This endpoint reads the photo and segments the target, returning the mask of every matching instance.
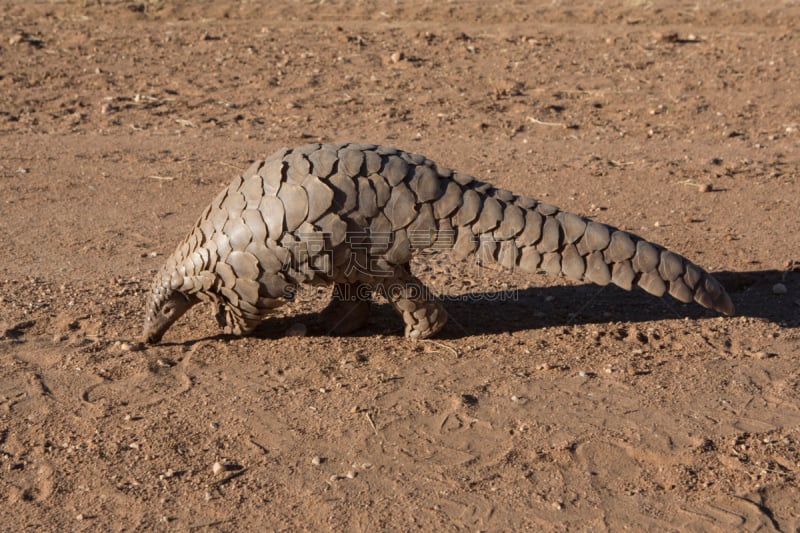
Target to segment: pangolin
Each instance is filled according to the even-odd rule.
[[[215,304],[217,320],[227,333],[249,334],[271,310],[292,299],[299,283],[334,284],[333,297],[322,315],[340,335],[358,329],[368,321],[370,300],[374,292],[385,297],[404,320],[406,337],[427,338],[437,333],[448,319],[444,308],[408,267],[411,257],[421,250],[450,250],[458,260],[476,254],[479,260],[530,273],[544,272],[603,285],[613,283],[627,290],[637,286],[658,297],[668,293],[682,302],[695,302],[728,315],[735,311],[730,297],[711,275],[681,256],[637,236],[491,185],[437,164],[423,156],[388,147],[350,143],[311,143],[292,149],[282,148],[264,160],[255,162],[212,201],[157,275],[147,301],[144,329],[144,341],[155,344],[180,316],[201,300]]]

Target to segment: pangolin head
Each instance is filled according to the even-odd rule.
[[[159,275],[150,293],[146,304],[143,336],[146,343],[157,343],[172,324],[194,305],[199,302],[197,296],[184,293],[171,287],[168,279],[165,284]]]

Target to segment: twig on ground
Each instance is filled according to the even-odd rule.
[[[450,350],[457,358],[461,355],[459,351],[455,348],[444,343],[435,340],[429,339],[425,339],[425,341],[446,349]]]
[[[535,124],[540,125],[549,126],[566,127],[566,123],[554,122],[550,122],[542,121],[534,117],[527,117],[529,121]]]
[[[364,413],[371,427],[376,435],[377,436],[379,435],[376,427],[369,412],[365,411]]]

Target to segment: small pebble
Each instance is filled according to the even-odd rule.
[[[777,283],[772,286],[772,292],[775,294],[779,295],[786,294],[788,290],[786,286],[782,283]]]
[[[75,516],[76,520],[81,521],[84,519],[84,515],[83,514],[79,514]]]
[[[392,53],[390,57],[392,63],[397,63],[401,61],[405,58],[404,54],[401,50],[396,52]]]
[[[212,466],[212,471],[214,475],[218,475],[220,473],[225,469],[223,465],[219,462],[215,462]]]
[[[348,471],[345,477],[348,479],[352,479],[356,477],[358,473],[352,470],[350,471]]]
[[[710,183],[705,183],[698,186],[698,188],[699,192],[704,193],[710,192],[713,191],[713,185]]]
[[[479,401],[475,395],[469,394],[462,394],[458,402],[460,404],[471,406],[477,405]]]
[[[311,460],[312,465],[319,466],[323,461],[322,457],[318,456],[314,456]]]
[[[581,370],[581,371],[578,372],[578,376],[583,378],[587,376],[586,372]]]

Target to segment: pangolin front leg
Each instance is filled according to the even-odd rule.
[[[334,297],[323,315],[336,333],[352,332],[368,322],[371,290],[387,297],[406,323],[406,336],[424,338],[435,334],[444,326],[447,314],[407,267],[413,255],[423,249],[452,250],[455,259],[477,256],[483,264],[492,262],[527,273],[542,272],[600,284],[613,283],[628,290],[637,286],[658,297],[668,293],[682,302],[694,302],[729,315],[735,311],[729,295],[711,275],[682,256],[632,234],[491,185],[438,165],[419,155],[381,146],[344,143],[312,144],[280,150],[263,161],[257,161],[213,200],[157,275],[147,305],[144,333],[147,342],[157,342],[172,323],[197,302],[205,301],[217,305],[219,322],[231,333],[249,334],[270,311],[293,297],[298,284],[335,284]],[[337,293],[350,294],[350,299],[337,298]]]

